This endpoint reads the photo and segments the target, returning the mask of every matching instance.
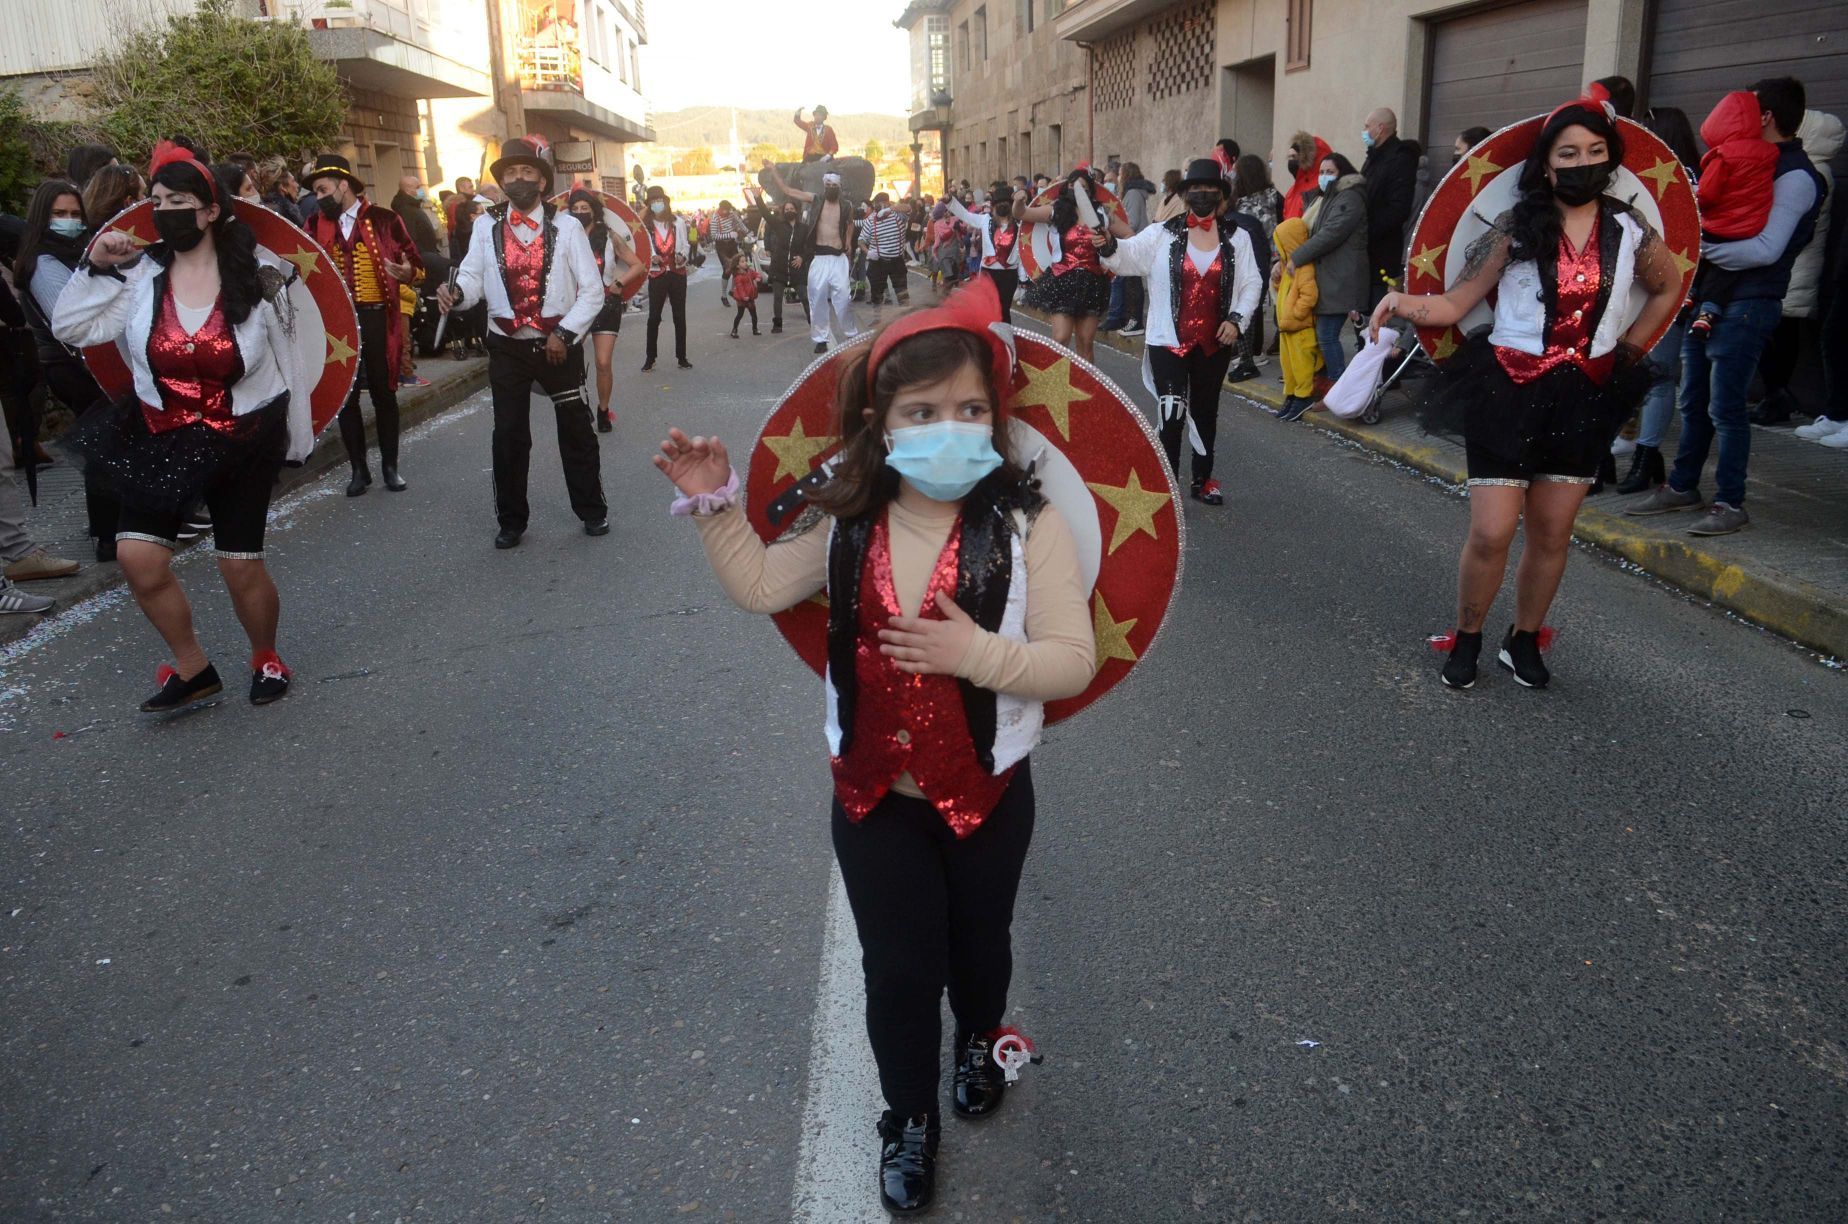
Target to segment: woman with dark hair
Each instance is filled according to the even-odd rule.
[[[83,191],[84,215],[91,229],[98,229],[123,210],[145,197],[146,187],[141,175],[133,167],[117,163],[103,167],[93,175]]]
[[[117,534],[118,558],[138,603],[174,655],[158,672],[158,691],[140,705],[145,712],[174,712],[220,692],[223,685],[194,633],[190,604],[172,573],[172,556],[186,509],[202,498],[210,514],[220,571],[251,647],[249,701],[266,705],[287,693],[291,674],[275,650],[280,597],[262,559],[268,508],[282,463],[305,459],[314,444],[308,386],[298,367],[287,286],[291,274],[258,263],[255,235],[233,213],[212,171],[181,149],[165,142],[155,150],[150,177],[159,241],[143,250],[125,233],[105,232],[60,297],[53,323],[58,339],[77,348],[124,341],[135,389],[120,404],[73,430],[71,445],[123,504]]]
[[[641,265],[633,250],[607,222],[601,198],[596,192],[580,188],[572,191],[568,199],[569,209],[585,230],[603,280],[605,298],[603,307],[588,329],[594,348],[598,400],[597,427],[599,432],[608,433],[614,430],[614,419],[609,404],[613,386],[613,353],[625,304],[620,287]]]
[[[1018,239],[1021,223],[1012,215],[1022,200],[1011,183],[997,181],[991,185],[989,209],[986,213],[977,213],[953,197],[945,200],[948,211],[970,230],[972,244],[979,247],[980,268],[995,284],[1003,322],[1011,324],[1011,305],[1019,280],[1019,262]]]
[[[1317,193],[1304,217],[1312,235],[1287,258],[1293,270],[1314,265],[1319,294],[1316,306],[1315,330],[1328,381],[1338,381],[1347,366],[1344,331],[1350,316],[1366,309],[1369,295],[1369,270],[1365,179],[1345,156],[1331,151],[1321,161],[1317,182]],[[1297,412],[1280,419],[1295,420],[1316,401],[1299,401]],[[1275,291],[1281,274],[1281,262],[1273,271],[1272,286]]]
[[[1473,126],[1461,131],[1454,142],[1452,165],[1463,158],[1475,147],[1488,139],[1492,133],[1487,127]]]
[[[1091,194],[1089,168],[1081,166],[1070,172],[1050,205],[1025,205],[1020,211],[1020,220],[1052,225],[1056,262],[1028,287],[1025,303],[1050,315],[1050,330],[1053,341],[1070,347],[1085,360],[1094,360],[1094,338],[1109,305],[1111,278],[1099,260],[1094,232],[1082,222],[1076,194],[1081,190]],[[1108,217],[1110,232],[1120,239],[1132,236],[1132,231],[1119,219],[1096,208],[1098,215]],[[1095,204],[1095,194],[1086,196]]]
[[[1266,160],[1256,154],[1246,153],[1238,158],[1234,170],[1232,211],[1252,217],[1264,235],[1261,247],[1254,239],[1254,247],[1260,264],[1269,264],[1272,249],[1270,237],[1282,220],[1283,198],[1273,183]],[[1234,382],[1257,377],[1266,347],[1263,323],[1268,311],[1269,286],[1267,280],[1261,283],[1265,295],[1240,336],[1237,363],[1229,375]]]
[[[687,356],[686,290],[689,266],[694,260],[697,237],[685,218],[673,211],[671,199],[662,186],[655,184],[648,187],[643,229],[649,252],[648,271],[649,316],[647,321],[644,372],[652,370],[657,360],[658,338],[663,313],[671,307],[677,363],[680,369],[692,369]]]
[[[1484,621],[1502,583],[1512,536],[1524,520],[1526,541],[1516,576],[1516,612],[1497,657],[1522,686],[1543,688],[1550,678],[1540,653],[1540,631],[1563,574],[1576,515],[1618,428],[1634,408],[1647,381],[1642,348],[1680,305],[1681,277],[1664,242],[1630,206],[1605,193],[1623,156],[1623,137],[1608,103],[1594,92],[1549,114],[1520,172],[1518,202],[1468,247],[1462,276],[1442,295],[1387,294],[1371,316],[1374,335],[1384,320],[1400,316],[1421,327],[1451,328],[1494,291],[1494,327],[1473,334],[1441,368],[1426,405],[1427,422],[1444,430],[1460,419],[1467,453],[1471,529],[1459,565],[1457,623],[1442,678],[1450,688],[1468,688],[1475,682]],[[1647,302],[1634,318],[1627,317],[1633,283],[1645,288]]]
[[[13,271],[17,294],[33,337],[40,372],[54,396],[80,418],[101,407],[105,398],[76,349],[57,340],[51,322],[58,300],[80,262],[90,232],[77,186],[69,180],[51,179],[40,184],[30,202]],[[92,481],[86,479],[86,509],[98,561],[114,557],[115,503]],[[63,577],[78,570],[78,562],[47,557],[42,549],[8,564],[9,578]],[[21,459],[31,458],[31,451],[22,451]]]
[[[211,170],[224,198],[242,200],[248,203],[262,205],[262,200],[254,176],[243,163],[236,161],[226,161],[212,166]]]
[[[75,145],[67,157],[67,181],[73,183],[81,190],[98,170],[117,162],[118,155],[114,149],[106,145],[93,143]]]

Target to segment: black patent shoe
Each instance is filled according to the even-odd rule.
[[[402,492],[408,488],[408,484],[400,475],[395,465],[383,465],[381,475],[384,486],[391,492]]]
[[[881,1206],[888,1212],[897,1215],[916,1214],[929,1208],[934,1195],[935,1162],[940,1134],[940,1116],[933,1112],[906,1119],[887,1109],[877,1124],[882,1143],[879,1173]]]
[[[157,675],[158,692],[139,705],[142,712],[159,713],[171,713],[216,695],[222,691],[222,683],[215,667],[208,663],[206,667],[190,679],[183,679],[172,665],[162,665]]]
[[[607,517],[593,522],[586,522],[583,527],[584,532],[587,536],[600,537],[609,534],[610,527]]]
[[[494,548],[503,550],[511,549],[517,546],[521,541],[523,534],[522,530],[506,528],[501,530],[494,539]]]
[[[1545,688],[1550,680],[1550,674],[1542,659],[1537,631],[1516,631],[1511,628],[1502,643],[1498,658],[1499,663],[1513,673],[1518,683],[1528,688]]]
[[[981,1118],[992,1114],[999,1108],[1006,1090],[1006,1076],[993,1058],[993,1038],[979,1034],[967,1034],[959,1037],[953,1074],[953,1109],[957,1115],[968,1118]]]
[[[1478,673],[1478,662],[1482,641],[1482,632],[1467,633],[1458,631],[1454,635],[1454,641],[1441,673],[1443,684],[1454,689],[1470,689],[1476,681]]]
[[[366,469],[355,469],[344,494],[349,498],[353,498],[363,495],[367,490],[372,482],[371,473]]]

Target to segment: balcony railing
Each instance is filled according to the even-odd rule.
[[[259,0],[259,14],[278,20],[284,20],[313,29],[356,28],[371,29],[410,42],[428,46],[432,43],[433,9],[439,0]]]

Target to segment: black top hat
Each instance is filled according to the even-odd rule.
[[[541,138],[526,137],[510,139],[502,143],[500,157],[490,165],[490,173],[499,182],[507,168],[516,165],[527,165],[539,169],[544,177],[545,191],[550,194],[554,178],[554,168],[552,163],[550,146]]]
[[[337,176],[345,179],[351,186],[355,193],[365,193],[366,185],[353,173],[350,162],[346,157],[332,153],[323,153],[316,158],[313,167],[303,181],[301,185],[311,189],[316,181],[322,177]]]
[[[1219,164],[1211,158],[1199,158],[1190,161],[1181,184],[1183,188],[1196,184],[1215,187],[1229,194],[1227,184]]]

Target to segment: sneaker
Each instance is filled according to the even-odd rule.
[[[1848,428],[1844,428],[1817,440],[1821,446],[1837,449],[1848,450]]]
[[[283,663],[275,651],[264,651],[253,660],[253,672],[249,695],[250,704],[258,706],[273,703],[287,694],[292,678],[292,671]]]
[[[4,571],[4,578],[13,582],[55,579],[76,574],[80,568],[79,562],[51,555],[42,547],[36,547],[17,560],[6,565]]]
[[[1648,499],[1624,512],[1631,517],[1648,517],[1697,508],[1703,503],[1697,491],[1680,492],[1665,483],[1655,489]]]
[[[1309,411],[1318,401],[1313,397],[1295,397],[1278,415],[1278,419],[1290,422],[1297,421]]]
[[[1214,479],[1208,479],[1195,485],[1193,489],[1193,496],[1204,504],[1212,506],[1222,506],[1224,502],[1222,490],[1219,482]]]
[[[1145,330],[1142,325],[1135,323],[1130,323],[1121,329],[1119,334],[1125,337],[1143,336]]]
[[[1818,416],[1811,424],[1798,427],[1793,431],[1795,436],[1803,439],[1818,441],[1848,429],[1848,420],[1834,420],[1825,416]]]
[[[1503,640],[1498,656],[1499,663],[1513,673],[1516,681],[1525,687],[1545,688],[1550,680],[1550,674],[1541,657],[1538,633],[1531,631],[1517,632],[1511,627]]]
[[[1735,533],[1750,523],[1749,516],[1743,509],[1715,500],[1694,524],[1688,528],[1688,534],[1705,537]]]
[[[166,713],[181,709],[222,692],[222,684],[214,666],[208,663],[205,668],[189,680],[181,678],[176,669],[170,665],[163,665],[157,672],[158,692],[143,702],[139,707],[142,712]]]
[[[1478,672],[1478,660],[1483,636],[1480,631],[1469,633],[1459,631],[1454,634],[1454,641],[1441,672],[1442,683],[1453,689],[1470,689],[1476,681]]]
[[[1637,447],[1635,440],[1619,436],[1612,442],[1610,450],[1613,457],[1623,457],[1633,454]]]
[[[47,597],[26,594],[10,582],[0,578],[0,614],[16,613],[23,614],[45,613],[51,611],[55,606],[55,600]]]
[[[430,380],[414,375],[400,378],[399,384],[400,388],[411,388],[426,387],[431,385]]]
[[[1226,380],[1230,382],[1241,382],[1259,377],[1260,371],[1254,362],[1247,360],[1233,367],[1226,375]]]

